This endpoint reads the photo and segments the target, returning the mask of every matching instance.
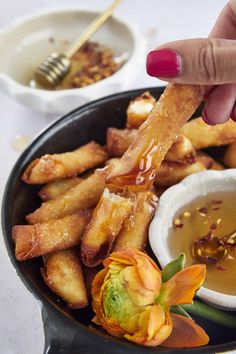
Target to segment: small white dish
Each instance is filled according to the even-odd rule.
[[[188,204],[198,197],[210,193],[236,190],[236,169],[229,169],[222,171],[205,171],[197,173],[187,177],[180,183],[168,189],[160,198],[158,207],[149,229],[149,239],[151,247],[159,262],[162,267],[166,265],[173,259],[171,255],[170,248],[168,244],[168,239],[169,231],[172,227],[172,223],[175,215],[183,206]],[[236,310],[236,296],[221,293],[202,287],[198,290],[197,294],[202,300],[217,307],[228,310]]]
[[[72,89],[53,91],[46,90],[29,87],[29,83],[35,70],[44,59],[53,52],[63,52],[70,42],[88,26],[97,15],[97,12],[83,11],[75,8],[57,9],[44,11],[36,14],[24,17],[18,20],[0,33],[0,46],[1,50],[0,65],[0,89],[4,92],[10,95],[23,104],[33,109],[46,113],[64,113],[89,101],[123,90],[128,87],[137,74],[137,70],[142,62],[144,46],[144,42],[134,25],[130,23],[126,23],[112,16],[105,23],[94,35],[91,40],[99,42],[111,48],[116,56],[126,55],[127,59],[124,65],[113,75],[105,79],[86,87]]]

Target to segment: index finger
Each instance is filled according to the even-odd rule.
[[[220,14],[212,30],[209,35],[209,37],[215,38],[230,39],[236,39],[236,0],[230,0],[226,5]]]

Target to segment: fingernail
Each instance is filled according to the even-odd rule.
[[[208,117],[205,108],[202,112],[202,118],[206,124],[207,122],[207,124],[212,126],[217,125],[215,123],[211,121]]]
[[[175,77],[180,73],[181,67],[181,59],[180,55],[173,51],[168,49],[159,49],[161,50],[152,51],[148,53],[146,64],[146,68],[148,75],[156,77],[171,78]]]

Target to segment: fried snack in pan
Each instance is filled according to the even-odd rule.
[[[196,153],[196,151],[193,146],[190,140],[186,137],[182,135],[179,135],[175,142],[172,144],[165,157],[166,162],[167,161],[180,162],[181,164],[182,160],[184,163],[188,161],[193,162],[195,161]]]
[[[107,160],[107,153],[102,146],[93,141],[85,145],[84,145],[73,151],[59,154],[55,154],[51,155],[47,154],[31,162],[25,171],[22,177],[23,181],[29,184],[42,184],[47,183],[58,180],[64,178],[71,177],[80,174],[89,169],[97,166]]]
[[[32,225],[17,225],[13,227],[12,236],[15,243],[15,253],[17,260],[22,261],[31,258],[41,256],[47,253],[59,250],[67,249],[78,244],[83,233],[91,217],[91,211],[84,211],[71,215],[69,215],[61,219],[53,220],[44,223]]]
[[[77,309],[86,307],[88,304],[88,299],[83,275],[78,254],[79,254],[78,250],[72,249],[57,251],[44,256],[43,259],[44,264],[44,268],[41,269],[41,273],[45,282],[51,289],[54,292],[62,298],[63,298],[70,308]]]
[[[206,153],[199,150],[197,152],[196,160],[202,163],[203,163],[206,168],[206,169],[215,170],[224,170],[225,168],[224,166],[207,154]]]
[[[84,210],[93,208],[98,202],[105,188],[105,174],[99,170],[96,170],[93,174],[76,186],[71,188],[65,192],[54,199],[43,203],[37,210],[32,213],[27,215],[26,218],[29,224],[33,224],[40,223],[54,219],[62,218],[67,215],[72,214],[80,210]]]
[[[236,142],[228,146],[224,155],[223,160],[224,164],[228,167],[232,168],[236,168]],[[236,125],[235,122],[234,124]]]
[[[133,249],[144,250],[146,246],[148,238],[148,231],[149,225],[153,216],[157,205],[158,199],[156,195],[150,191],[145,192],[139,192],[136,196],[134,203],[133,211],[127,219],[125,220],[121,230],[116,239],[114,244],[113,251],[121,251],[129,249]]]
[[[107,150],[110,157],[121,157],[129,147],[137,136],[138,134],[138,130],[136,129],[119,129],[111,127],[107,129],[106,141],[107,145]]]
[[[199,149],[206,148],[212,146],[220,146],[230,144],[236,141],[236,123],[229,119],[226,123],[222,124],[218,124],[214,126],[210,126],[203,121],[201,117],[193,119],[185,124],[181,130],[181,134],[189,138],[193,145],[195,149]]]
[[[149,93],[151,92],[146,91],[141,95],[137,97],[129,103],[127,110],[127,122],[126,124],[127,128],[139,128],[141,125],[147,118],[149,114],[153,108],[156,102],[156,99]]]
[[[131,199],[122,197],[113,193],[111,193],[106,188],[98,204],[94,210],[90,223],[88,225],[82,238],[81,247],[81,255],[83,263],[88,267],[94,267],[102,263],[102,262],[109,254],[112,248],[114,240],[120,231],[123,223],[132,211],[132,203]]]
[[[139,129],[138,135],[131,145],[125,153],[118,164],[114,165],[111,171],[106,178],[107,183],[122,187],[126,187],[136,189],[148,189],[153,184],[157,171],[167,152],[176,138],[180,133],[181,128],[184,124],[193,114],[203,98],[204,88],[200,86],[192,85],[168,84],[165,90],[151,112],[148,118]]]
[[[157,186],[161,186],[168,187],[178,183],[183,179],[189,175],[194,173],[199,172],[206,170],[206,168],[204,164],[200,161],[195,161],[197,162],[182,164],[184,163],[173,162],[163,161],[157,172],[157,174],[155,180],[155,185]]]
[[[110,156],[117,157],[121,157],[125,152],[137,136],[139,131],[135,129],[126,129],[108,128],[107,133],[107,149]],[[180,135],[173,143],[165,156],[165,160],[172,161],[176,161],[181,160],[188,157],[192,158],[195,154],[195,150],[191,142],[186,136]]]
[[[38,194],[43,201],[47,201],[53,199],[57,197],[61,194],[73,187],[74,187],[83,181],[83,178],[77,177],[70,177],[72,178],[68,178],[53,182],[47,184],[42,188],[40,190]]]

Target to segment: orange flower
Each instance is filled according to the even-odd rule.
[[[164,283],[162,281],[162,273],[152,259],[144,253],[139,251],[128,250],[121,252],[114,252],[108,259],[104,261],[104,269],[99,272],[94,279],[92,287],[93,307],[95,314],[94,322],[100,325],[109,333],[117,337],[122,337],[140,344],[148,346],[156,346],[161,344],[170,347],[188,347],[199,346],[207,344],[209,339],[207,335],[202,328],[189,318],[171,313],[169,308],[173,305],[191,303],[196,290],[200,287],[203,282],[206,270],[205,265],[195,265],[184,269],[175,274],[174,276]]]

